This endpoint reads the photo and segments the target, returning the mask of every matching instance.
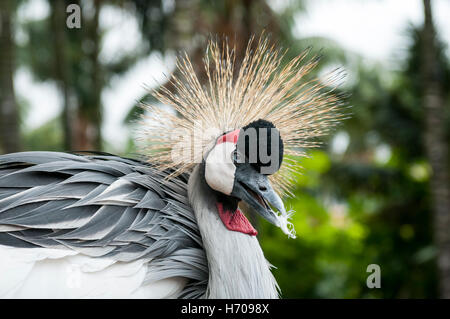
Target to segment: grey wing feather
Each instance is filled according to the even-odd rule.
[[[180,296],[185,298],[202,297],[206,290],[208,275],[207,262],[196,220],[187,198],[187,180],[184,175],[169,181],[164,179],[168,173],[155,170],[151,166],[139,161],[110,155],[97,154],[81,155],[56,152],[26,152],[0,155],[0,244],[18,247],[45,247],[70,249],[92,257],[107,257],[121,261],[146,260],[148,265],[147,282],[178,276],[187,277],[190,281]]]

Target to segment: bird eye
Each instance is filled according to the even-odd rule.
[[[236,150],[235,149],[232,153],[232,160],[234,164],[239,164],[244,162],[243,157],[240,152],[239,152]]]

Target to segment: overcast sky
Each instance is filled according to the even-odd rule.
[[[388,68],[396,58],[402,54],[407,45],[407,39],[404,35],[408,23],[421,24],[423,20],[422,0],[307,0],[307,12],[299,14],[296,18],[297,23],[294,29],[294,34],[299,37],[308,36],[322,36],[333,39],[346,49],[360,54],[368,59],[382,63]],[[104,91],[102,97],[103,105],[108,110],[104,114],[103,136],[111,144],[115,145],[118,152],[127,139],[127,132],[121,123],[124,117],[137,99],[145,93],[144,85],[151,86],[164,79],[163,72],[168,73],[173,67],[173,58],[164,58],[158,55],[153,55],[139,63],[123,76],[112,81],[111,86]],[[27,100],[30,106],[30,111],[24,123],[27,127],[36,128],[57,115],[61,111],[62,102],[53,83],[35,83],[26,69],[19,69],[15,75],[16,95]],[[109,30],[104,38],[101,58],[107,60],[113,58],[113,54],[132,50],[139,43],[140,37],[137,24],[133,17],[127,15],[116,9],[108,8],[101,11],[100,22],[102,27]],[[433,10],[435,21],[441,37],[446,43],[450,43],[450,0],[433,0]],[[50,12],[47,3],[42,0],[32,0],[19,13],[19,20],[38,19],[45,17]],[[273,0],[275,6],[282,5],[284,0]],[[18,34],[18,41],[22,40]]]

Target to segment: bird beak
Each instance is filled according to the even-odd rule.
[[[231,195],[244,201],[260,215],[271,223],[283,229],[283,224],[282,220],[287,220],[287,214],[283,202],[273,189],[267,176],[259,173],[250,165],[240,165],[236,171],[234,186]],[[276,209],[278,213],[272,210],[271,206]]]

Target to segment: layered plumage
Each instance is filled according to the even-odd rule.
[[[55,288],[53,294],[70,297],[126,297],[158,297],[152,288],[162,284],[161,290],[169,289],[165,297],[199,297],[204,295],[207,283],[208,269],[200,235],[194,215],[187,198],[187,181],[184,175],[171,181],[164,181],[165,174],[142,162],[109,155],[80,155],[50,152],[27,152],[0,156],[0,245],[23,249],[19,251],[0,246],[0,274],[8,273],[5,268],[14,270],[15,278],[0,275],[0,297],[37,297],[42,292],[25,289],[35,280],[30,270],[49,267],[47,271],[52,270],[49,260],[63,265],[60,283],[48,283]],[[88,289],[79,291],[70,288],[65,282],[73,277],[89,274],[102,277],[105,271],[112,272],[111,278],[123,277],[134,283],[126,290],[122,285],[106,287],[102,280]],[[160,280],[175,278],[183,278],[180,283]]]

